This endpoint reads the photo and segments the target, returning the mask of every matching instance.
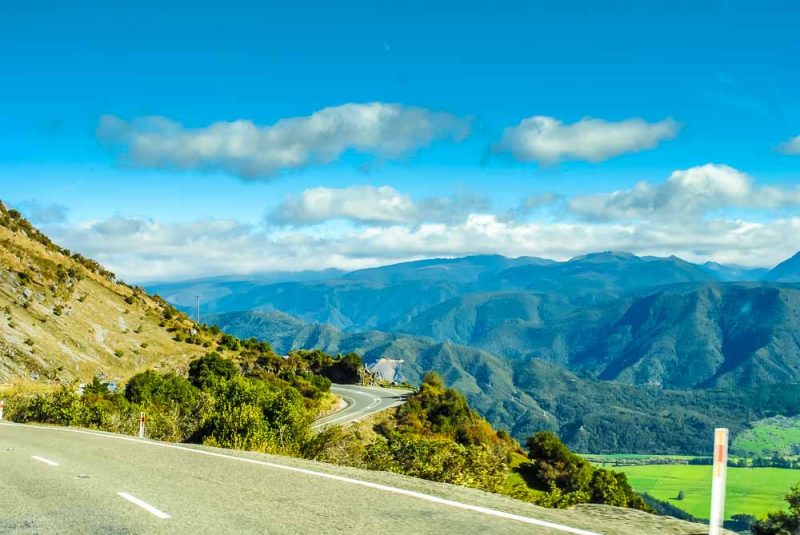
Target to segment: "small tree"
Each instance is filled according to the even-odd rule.
[[[92,381],[93,382],[87,384],[84,388],[84,396],[91,396],[104,397],[110,393],[108,389],[107,385],[102,383],[99,377],[95,376]]]
[[[553,484],[560,489],[570,492],[587,489],[593,474],[592,466],[584,459],[569,450],[553,432],[543,431],[535,434],[528,439],[529,457],[534,468],[534,476],[542,489],[547,489]]]
[[[685,498],[685,494],[684,490],[680,490],[677,495],[676,500],[681,501],[683,501]]]

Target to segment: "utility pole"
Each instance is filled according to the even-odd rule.
[[[199,325],[200,323],[200,297],[198,294],[196,297],[195,295],[196,301],[196,321]]]

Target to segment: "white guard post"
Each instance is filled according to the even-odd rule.
[[[729,431],[725,428],[716,428],[715,433],[712,481],[712,488],[710,518],[710,535],[719,535],[723,524],[726,484],[726,479],[728,456],[728,441]]]
[[[141,440],[142,439],[144,438],[145,426],[145,413],[141,411],[140,415],[139,424],[139,431],[138,436]]]

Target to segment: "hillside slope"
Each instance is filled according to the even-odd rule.
[[[800,381],[800,285],[773,283],[700,283],[663,287],[641,297],[631,296],[592,307],[576,309],[552,294],[537,294],[516,291],[456,297],[425,311],[407,322],[395,326],[392,330],[476,347],[513,360],[540,359],[559,364],[573,370],[587,372],[600,379],[673,388],[732,386],[746,387]]]
[[[21,383],[47,384],[57,381],[87,380],[98,374],[111,379],[122,379],[147,368],[180,367],[199,354],[202,348],[173,340],[176,335],[162,326],[170,306],[151,298],[144,292],[115,281],[113,276],[95,263],[58,247],[13,211],[0,204],[0,363],[0,386]],[[191,329],[191,323],[181,326],[179,317],[170,324],[171,330]]]
[[[589,371],[599,378],[637,384],[652,384],[674,388],[703,387],[748,387],[800,381],[800,288],[752,283],[729,283],[676,288],[655,293],[632,303],[620,318],[609,325],[594,342],[572,356],[569,367]]]

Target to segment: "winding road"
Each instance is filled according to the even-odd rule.
[[[193,533],[269,533],[273,534],[318,533],[427,533],[558,534],[593,535],[592,519],[573,512],[544,509],[498,495],[381,472],[368,471],[270,455],[165,443],[79,429],[0,423],[0,533]]]
[[[333,384],[331,388],[331,392],[342,398],[347,406],[342,409],[317,420],[312,427],[319,430],[325,426],[346,424],[360,420],[387,409],[402,404],[411,392],[410,390],[352,385],[345,385]]]

